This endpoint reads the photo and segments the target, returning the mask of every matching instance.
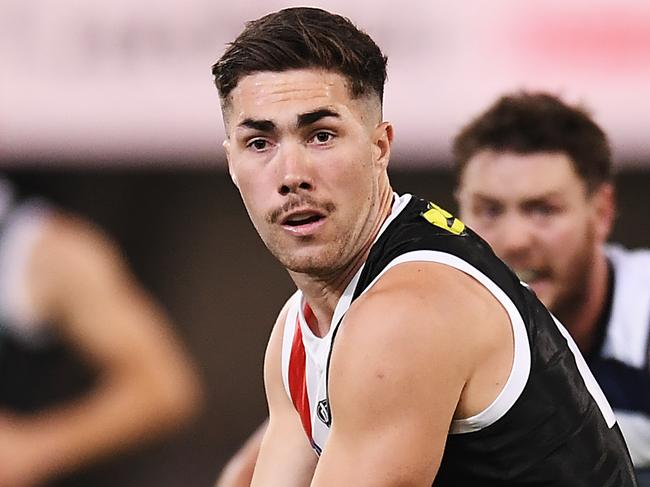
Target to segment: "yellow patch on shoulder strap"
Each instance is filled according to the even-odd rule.
[[[465,225],[458,219],[454,217],[451,213],[432,203],[429,203],[429,209],[421,215],[428,221],[428,222],[438,227],[448,231],[456,235],[460,235],[465,229]]]

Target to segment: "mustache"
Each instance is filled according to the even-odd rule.
[[[528,282],[539,279],[546,279],[550,278],[554,275],[551,270],[547,268],[533,268],[511,267],[512,269],[518,277],[520,279],[525,282]]]
[[[331,202],[318,202],[310,196],[300,196],[289,200],[279,207],[269,212],[266,217],[267,222],[273,224],[277,223],[281,218],[285,214],[296,208],[304,207],[308,207],[311,209],[321,211],[326,214],[330,214],[336,210],[336,206]]]

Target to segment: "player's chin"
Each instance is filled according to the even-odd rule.
[[[540,279],[528,283],[530,287],[535,293],[538,298],[547,308],[552,309],[556,301],[557,292],[556,291],[556,287],[552,281],[548,279]]]
[[[323,251],[307,252],[295,251],[297,252],[286,255],[281,261],[284,266],[289,270],[298,273],[302,273],[317,276],[325,276],[332,273],[332,269],[336,268],[337,264],[336,259],[330,257]]]

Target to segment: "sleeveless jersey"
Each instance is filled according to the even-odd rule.
[[[345,314],[352,302],[370,288],[390,268],[403,262],[422,261],[441,263],[463,271],[485,286],[506,310],[512,325],[514,340],[514,358],[511,373],[502,391],[491,405],[474,417],[452,421],[440,467],[432,486],[505,486],[628,487],[637,485],[630,458],[611,409],[570,336],[523,283],[497,258],[486,243],[445,210],[423,200],[405,195],[395,199],[391,215],[383,225],[366,261],[347,287],[336,306],[329,332],[323,337],[314,336],[307,324],[310,311],[299,290],[290,300],[283,338],[282,372],[285,388],[298,412],[313,449],[320,454],[325,447],[331,425],[336,419],[330,412],[328,393],[328,370],[331,353],[339,326],[345,326]]]
[[[650,250],[628,250],[616,245],[608,245],[605,250],[613,271],[613,289],[610,314],[604,332],[603,344],[589,363],[590,367],[614,410],[620,427],[628,445],[635,467],[650,467],[650,364],[648,363],[650,333]]]
[[[53,328],[36,317],[27,295],[26,271],[33,246],[40,236],[51,214],[51,208],[43,200],[15,198],[13,189],[9,182],[0,178],[0,409],[7,409],[16,412],[34,412],[76,397],[93,383],[95,374],[81,358],[53,333]]]
[[[26,272],[34,245],[41,235],[50,214],[50,208],[43,200],[23,200],[15,198],[13,189],[8,182],[0,179],[0,334],[4,336],[9,335],[17,338],[26,343],[36,343],[42,341],[46,332],[46,328],[35,315],[27,293]]]

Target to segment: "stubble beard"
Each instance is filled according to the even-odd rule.
[[[585,244],[568,265],[563,273],[562,279],[553,302],[549,307],[553,314],[568,328],[570,328],[575,316],[580,313],[587,300],[590,286],[590,280],[595,259],[595,252],[594,245],[595,237],[593,228],[589,227],[586,231]]]
[[[303,253],[302,249],[295,251],[288,250],[279,239],[268,243],[267,247],[272,254],[286,269],[295,273],[305,274],[316,277],[325,278],[334,275],[346,266],[342,258],[346,253],[346,249],[349,249],[351,238],[350,234],[339,233],[336,238],[327,244],[325,248],[315,249]],[[308,239],[305,239],[305,245],[308,245]]]

